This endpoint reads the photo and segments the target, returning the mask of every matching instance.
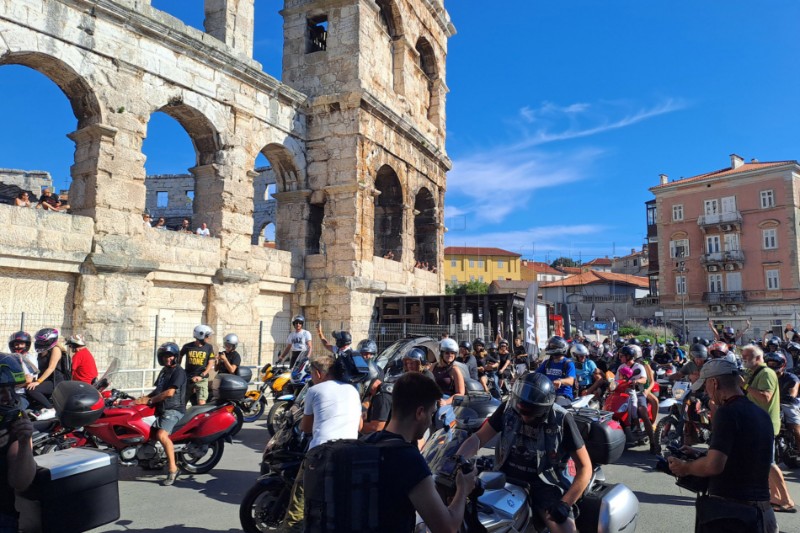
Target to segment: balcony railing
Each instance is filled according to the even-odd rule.
[[[745,291],[727,291],[723,292],[703,292],[703,302],[710,304],[716,304],[739,303],[746,301]]]
[[[716,213],[714,214],[702,215],[698,218],[697,222],[699,226],[703,226],[723,224],[742,224],[742,214],[738,211],[734,211],[732,212]]]
[[[660,303],[660,298],[657,296],[653,297],[647,297],[639,298],[634,300],[634,307],[653,306],[658,306]]]
[[[736,263],[740,263],[744,262],[744,252],[740,250],[728,250],[730,251],[708,253],[701,256],[700,259],[701,264],[707,265],[710,264]]]
[[[630,295],[583,295],[580,301],[587,303],[597,303],[620,302],[625,302],[630,299]]]

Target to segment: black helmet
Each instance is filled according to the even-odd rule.
[[[660,355],[664,354],[666,351],[666,347],[664,344],[658,343],[656,346],[655,350],[655,354]]]
[[[672,339],[666,341],[665,346],[667,348],[673,348],[675,347],[675,343]]]
[[[12,353],[25,353],[29,351],[32,343],[32,338],[27,332],[23,331],[19,331],[10,335],[8,343],[9,348]],[[24,343],[25,347],[23,351],[19,352],[15,349],[15,344],[20,343],[20,342]]]
[[[641,343],[638,338],[634,337],[632,337],[628,342],[629,345],[633,345],[640,346],[641,344]]]
[[[620,351],[619,355],[628,358],[635,360],[642,357],[642,353],[640,347],[637,345],[629,344],[631,345],[624,346]]]
[[[625,340],[621,338],[617,338],[614,342],[615,342],[615,346],[618,350],[622,348],[622,347],[626,345],[626,341]]]
[[[692,358],[707,360],[708,358],[708,348],[703,344],[698,342],[692,345],[690,349],[690,354]]]
[[[767,340],[766,345],[767,349],[772,348],[776,349],[780,347],[781,342],[780,341],[777,336],[772,336]]]
[[[508,340],[504,339],[501,338],[498,343],[498,348],[503,345],[504,345],[509,348],[509,344]]]
[[[0,402],[0,430],[6,430],[11,424],[22,416],[23,403],[21,399],[17,394],[15,390],[18,386],[25,384],[25,375],[20,362],[16,357],[6,354],[0,354],[0,387],[9,387],[10,397]]]
[[[470,351],[472,350],[472,345],[468,340],[464,340],[459,343],[459,348],[462,348],[469,352]]]
[[[566,340],[562,337],[558,336],[554,336],[549,339],[545,349],[545,354],[549,356],[566,356],[569,349],[569,345]]]
[[[420,371],[426,363],[427,355],[425,350],[419,347],[415,347],[407,352],[402,356],[403,365],[406,360],[410,360],[417,361],[420,366]]]
[[[350,333],[346,331],[333,331],[333,336],[336,341],[336,345],[338,348],[342,348],[352,343],[352,337]]]
[[[511,395],[510,404],[515,411],[520,415],[540,420],[545,419],[551,410],[555,401],[555,388],[550,380],[544,374],[538,373],[527,373],[515,382],[512,388]]]
[[[490,341],[486,347],[488,352],[493,352],[497,351],[498,346],[497,345],[494,341]]]
[[[722,336],[726,340],[730,342],[734,341],[736,336],[735,331],[733,327],[728,326],[723,329]]]
[[[180,354],[180,350],[177,344],[172,342],[168,342],[163,344],[158,348],[157,353],[157,360],[160,366],[167,366],[167,360],[170,356],[174,356],[173,366],[177,366]]]
[[[783,370],[787,363],[785,356],[781,352],[777,351],[765,354],[764,359],[765,363],[772,368],[776,370]],[[772,362],[778,365],[776,366],[770,366],[769,363]]]
[[[787,345],[786,349],[790,354],[795,355],[799,353],[800,353],[800,343],[795,342],[791,342]]]
[[[699,342],[708,348],[711,344],[711,342],[709,339],[705,338],[701,338]]]
[[[573,343],[569,350],[570,357],[574,358],[581,357],[589,357],[589,349],[586,348],[586,346],[580,343]]]
[[[370,339],[363,339],[358,343],[357,351],[362,354],[367,353],[374,355],[376,355],[378,350],[376,342]]]
[[[59,333],[57,329],[53,328],[45,328],[38,331],[35,335],[34,348],[37,353],[45,353],[57,345]]]
[[[483,347],[485,347],[485,344],[482,338],[475,338],[472,343],[476,350],[479,345]]]
[[[646,346],[650,346],[651,345],[651,341],[649,338],[645,338],[642,342],[642,345]]]

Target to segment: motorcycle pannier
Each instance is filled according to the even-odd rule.
[[[120,515],[117,456],[100,451],[81,448],[72,448],[34,457],[38,467],[33,483],[24,491],[17,493],[16,506],[20,513],[20,527],[22,531],[70,533],[86,531],[118,520]]]
[[[624,451],[626,439],[624,432],[611,426],[612,418],[612,413],[605,411],[600,411],[592,409],[581,409],[574,413],[574,418],[587,448],[592,464],[611,464],[618,460]]]
[[[212,389],[214,398],[224,400],[239,400],[244,398],[248,388],[248,382],[243,378],[239,376],[231,374],[218,374],[212,383]]]
[[[105,406],[105,402],[96,388],[86,383],[77,381],[64,381],[55,387],[52,397],[53,404],[61,424],[68,428],[74,428],[81,427],[94,422],[100,417]]]

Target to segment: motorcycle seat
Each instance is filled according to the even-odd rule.
[[[188,409],[183,417],[178,422],[172,432],[178,431],[177,430],[188,423],[192,419],[196,416],[205,413],[215,410],[220,407],[213,403],[208,403],[204,405],[193,406]]]
[[[457,361],[453,364],[459,371],[461,373],[464,380],[465,388],[465,392],[474,391],[485,392],[483,386],[479,381],[471,379],[469,375],[469,371],[467,365],[461,362]]]

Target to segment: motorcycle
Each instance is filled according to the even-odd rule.
[[[239,512],[241,526],[245,533],[257,533],[276,530],[283,520],[288,507],[291,491],[308,446],[308,437],[300,431],[299,424],[303,415],[303,402],[309,386],[305,385],[301,390],[295,403],[276,420],[276,431],[267,444],[262,457],[261,474],[257,481],[246,493],[240,505]]]
[[[697,406],[701,403],[691,394],[691,383],[687,381],[680,381],[673,384],[672,390],[673,397],[660,402],[660,408],[669,408],[669,413],[659,421],[654,431],[654,439],[662,446],[674,445],[681,446],[686,443],[686,437],[693,443],[709,443],[711,438],[711,421],[709,409]]]
[[[269,362],[265,366],[260,369],[260,376],[261,382],[257,389],[248,391],[244,398],[239,404],[244,416],[244,422],[253,422],[259,419],[263,414],[266,409],[267,401],[267,391],[271,392],[274,397],[278,397],[284,385],[290,378],[290,374],[284,379],[282,376],[288,372],[288,367],[284,366],[272,366]],[[281,382],[277,384],[278,378],[281,378]],[[280,388],[275,388],[276,385],[280,385]]]
[[[283,387],[283,394],[277,397],[267,416],[267,427],[271,434],[275,435],[276,427],[276,422],[296,401],[296,396],[311,379],[311,373],[310,360],[302,353],[298,358],[291,372],[291,379]]]
[[[794,469],[800,467],[800,445],[796,440],[792,428],[788,427],[785,420],[784,408],[795,408],[792,406],[787,406],[781,405],[781,426],[779,434],[775,438],[775,463],[783,462],[788,467]]]
[[[484,456],[476,458],[473,465],[478,471],[476,489],[469,495],[462,531],[485,530],[504,533],[524,532],[532,525],[536,531],[544,531],[545,526],[540,517],[533,512],[528,503],[528,489],[520,482],[507,479],[504,473],[493,470],[495,458]],[[593,471],[591,480],[582,499],[578,503],[579,513],[576,523],[579,531],[634,532],[638,515],[638,500],[632,491],[622,484],[608,484],[599,461],[594,464],[597,457],[593,457]],[[422,453],[434,475],[437,490],[445,502],[455,494],[455,477],[459,468],[468,468],[464,459],[455,453],[473,430],[469,425],[465,427],[461,420],[457,420],[453,428],[447,426],[436,432],[425,444]],[[557,476],[539,476],[546,483],[566,490],[577,472],[571,460]],[[593,416],[599,416],[595,423],[612,427],[613,422],[608,415],[594,410]],[[615,451],[600,460],[616,460],[622,452],[621,445]],[[424,531],[424,524],[419,523],[416,531]]]
[[[78,414],[66,412],[65,406],[77,404],[69,396],[75,396],[77,382],[64,382],[55,389],[63,388],[60,393],[54,393],[54,402],[62,424],[66,428],[75,428],[71,433],[75,445],[115,450],[120,455],[120,463],[125,466],[140,464],[151,469],[161,469],[167,461],[163,447],[155,440],[152,425],[156,419],[154,407],[133,403],[134,398],[121,391],[112,390],[101,398],[98,392],[98,402],[92,406],[92,412],[85,411]],[[233,398],[241,398],[248,387],[243,378],[225,373],[214,380],[214,393],[216,400],[205,405],[190,407],[175,427],[169,438],[173,441],[177,465],[183,471],[190,474],[203,474],[214,468],[222,458],[225,442],[232,442],[231,433],[238,424],[234,412],[235,404]],[[89,403],[84,400],[82,407]]]
[[[609,393],[605,400],[603,410],[613,413],[613,419],[619,422],[625,432],[629,445],[637,445],[647,443],[648,439],[644,423],[637,414],[635,420],[631,420],[629,403],[630,397],[630,389],[634,388],[637,384],[624,380],[620,380],[610,379],[608,388]],[[658,413],[652,407],[647,401],[647,412],[651,423],[655,422]],[[653,393],[658,395],[659,385],[656,383],[653,388]]]
[[[658,397],[659,401],[672,397],[672,382],[668,379],[675,371],[673,364],[660,364],[653,362],[651,365],[654,371],[656,380],[659,386],[659,392]]]

